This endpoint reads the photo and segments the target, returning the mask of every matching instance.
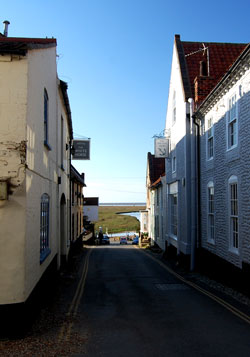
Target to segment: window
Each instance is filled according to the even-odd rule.
[[[48,95],[46,89],[44,89],[44,144],[47,145],[48,145],[48,114],[48,110],[49,102]]]
[[[50,253],[49,244],[49,197],[45,192],[41,197],[40,219],[40,263],[42,263]]]
[[[74,218],[74,214],[72,214],[72,241],[74,241],[75,237],[75,225]]]
[[[208,160],[213,158],[213,151],[214,153],[213,146],[213,138],[214,134],[213,119],[211,118],[209,118],[207,122],[207,129],[208,127],[207,134],[207,158]]]
[[[78,238],[79,234],[79,212],[77,212],[77,224],[76,222],[77,226],[76,228],[78,228],[76,230],[78,231],[76,233]]]
[[[229,180],[229,195],[230,221],[230,228],[229,226],[230,232],[230,248],[234,251],[238,252],[239,244],[238,220],[238,185],[237,178],[236,176],[232,176]]]
[[[214,187],[213,182],[210,182],[208,185],[208,240],[212,242],[214,242],[215,238],[214,229]]]
[[[177,236],[177,226],[178,222],[177,209],[177,194],[172,194],[170,195],[171,203],[171,231],[172,235]]]
[[[155,238],[159,238],[159,217],[157,214],[155,217]]]
[[[172,158],[172,173],[176,172],[176,154],[174,151]]]
[[[64,126],[63,117],[61,117],[61,169],[64,169]]]
[[[236,94],[235,94],[229,99],[228,116],[227,135],[228,145],[228,149],[230,149],[236,146],[237,144],[237,135],[238,130],[237,125],[237,121]]]
[[[71,203],[73,207],[75,203],[75,185],[74,181],[72,181],[71,186],[71,200],[72,202]]]
[[[172,106],[173,110],[172,108],[172,125],[174,125],[176,121],[176,91],[173,92]]]

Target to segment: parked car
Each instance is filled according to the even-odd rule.
[[[120,244],[127,244],[127,238],[125,237],[120,237]]]
[[[110,240],[108,235],[103,235],[103,237],[101,243],[102,244],[110,244]]]
[[[137,245],[139,244],[139,237],[137,236],[133,238],[132,243],[132,244]]]

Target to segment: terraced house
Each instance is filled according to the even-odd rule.
[[[250,272],[250,194],[249,190],[250,176],[250,139],[249,135],[250,129],[250,49],[248,45],[198,108],[194,115],[200,124],[200,148],[199,163],[200,169],[199,173],[201,210],[200,225],[200,245],[202,249],[202,261],[210,261],[216,270],[222,266],[223,261],[227,261],[226,268],[229,276],[234,271],[230,269],[230,265],[236,266],[244,272]]]
[[[0,35],[0,121],[1,125],[0,138],[0,288],[0,304],[20,303],[27,299],[39,280],[50,265],[54,263],[59,268],[63,257],[67,257],[70,246],[70,150],[73,133],[70,108],[67,92],[67,84],[59,79],[57,75],[56,52],[56,39],[22,38],[8,38],[6,30],[4,35]]]
[[[165,136],[169,139],[170,145],[169,154],[165,161],[166,181],[166,200],[165,223],[163,227],[166,250],[174,249],[179,257],[190,261],[190,268],[194,269],[197,259],[197,247],[203,258],[208,255],[208,264],[212,264],[216,259],[221,260],[223,264],[243,270],[249,270],[250,257],[249,230],[249,149],[249,105],[250,101],[249,92],[249,44],[193,42],[181,41],[180,36],[176,34],[174,44],[165,131]]]

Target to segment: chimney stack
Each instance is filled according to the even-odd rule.
[[[6,20],[3,22],[5,26],[4,29],[4,36],[7,37],[8,37],[8,27],[10,23],[10,22]]]

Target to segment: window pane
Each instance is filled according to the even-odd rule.
[[[209,187],[208,190],[208,239],[213,240],[214,240],[214,187]]]
[[[233,183],[231,184],[230,185],[230,227],[231,243],[232,247],[238,249],[239,245],[238,228],[238,200],[237,187],[237,183]]]
[[[40,227],[40,253],[43,253],[49,246],[49,197],[47,194],[43,194],[41,198],[41,208]]]
[[[46,89],[44,92],[44,141],[47,142],[48,142],[48,97]]]

